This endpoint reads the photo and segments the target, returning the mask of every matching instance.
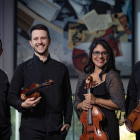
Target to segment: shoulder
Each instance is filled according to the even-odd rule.
[[[140,61],[138,61],[134,66],[132,70],[131,77],[135,79],[139,74],[140,72]]]
[[[79,78],[83,78],[88,76],[86,75],[90,75],[84,72],[82,72],[79,76]]]
[[[108,72],[106,76],[106,80],[110,80],[116,78],[120,78],[120,75],[116,72],[112,70]]]
[[[79,76],[79,77],[78,81],[81,83],[86,79],[87,79],[87,77],[91,74],[84,73],[86,72],[82,72]]]
[[[133,70],[133,72],[137,70],[140,66],[140,61],[139,61],[134,65]]]
[[[67,70],[67,66],[63,63],[56,60],[52,58],[51,57],[51,61],[54,66],[63,70]]]
[[[105,80],[106,82],[107,87],[111,85],[112,86],[118,86],[119,84],[120,88],[124,86],[123,85],[120,75],[116,72],[111,70],[111,71],[108,72]],[[121,85],[123,86],[120,86]]]
[[[7,75],[4,71],[0,69],[0,79],[4,79],[2,78],[6,79],[4,78],[8,79]]]
[[[87,74],[84,72],[82,72],[79,76],[77,84],[77,89],[79,89],[79,88],[82,84],[85,79],[87,78]]]
[[[33,58],[30,59],[20,64],[23,66],[26,66],[31,64],[33,62]]]
[[[18,65],[17,68],[18,69],[24,68],[32,63],[33,58],[30,59]]]
[[[0,69],[0,84],[1,88],[5,89],[3,88],[7,85],[8,86],[9,85],[9,81],[6,73]],[[6,86],[6,88],[7,88],[7,87]]]

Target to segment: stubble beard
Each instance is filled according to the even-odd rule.
[[[44,50],[45,51],[41,53],[39,52],[35,49],[34,50],[36,53],[43,56],[48,50],[49,45],[48,47],[47,45],[47,48]]]

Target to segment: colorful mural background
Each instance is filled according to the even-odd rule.
[[[133,48],[132,39],[132,0],[19,0],[17,4],[18,8],[17,23],[17,65],[23,62],[32,57],[33,53],[33,49],[28,42],[28,34],[31,27],[32,26],[38,23],[45,24],[49,29],[52,40],[49,50],[51,57],[67,65],[69,71],[70,77],[77,77],[82,71],[88,60],[88,54],[90,45],[97,39],[101,38],[106,40],[111,46],[113,50],[115,56],[116,66],[121,72],[121,76],[130,76],[132,68],[132,52]]]

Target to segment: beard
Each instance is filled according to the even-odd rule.
[[[36,53],[40,55],[44,55],[48,50],[48,45],[47,47],[44,51],[44,52],[41,53],[37,51],[37,50],[33,48]]]

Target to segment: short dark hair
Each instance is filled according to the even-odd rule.
[[[95,67],[95,66],[92,60],[92,53],[95,47],[99,44],[101,45],[107,50],[108,54],[107,62],[106,63],[103,67],[103,69],[99,76],[102,81],[102,75],[110,71],[111,70],[112,70],[120,74],[120,71],[116,69],[115,64],[115,59],[113,51],[111,47],[108,42],[102,39],[98,39],[100,40],[97,40],[91,43],[91,45],[89,49],[90,49],[89,54],[89,60],[87,64],[84,69],[84,72],[88,73],[92,73],[94,71]],[[93,63],[93,67],[92,65]]]
[[[32,37],[32,31],[35,30],[45,30],[47,33],[49,40],[50,38],[50,34],[48,29],[45,25],[41,24],[37,24],[31,27],[33,28],[30,29],[30,33],[29,37],[30,41]]]

